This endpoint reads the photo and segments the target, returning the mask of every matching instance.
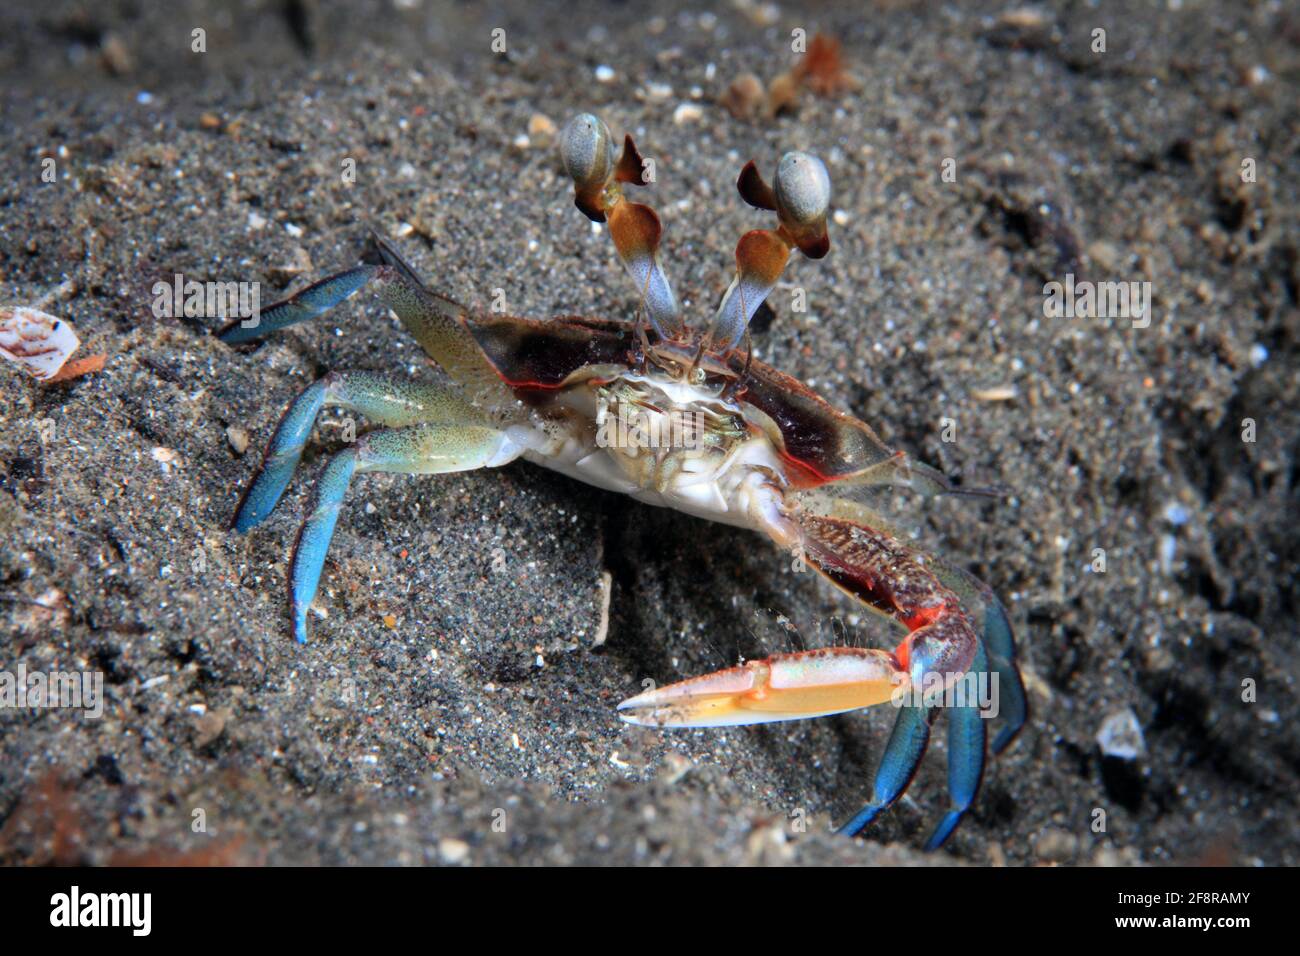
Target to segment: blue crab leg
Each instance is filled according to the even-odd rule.
[[[454,424],[487,424],[486,416],[447,387],[397,379],[368,372],[335,372],[327,375],[303,391],[285,412],[267,449],[262,466],[240,505],[232,525],[237,532],[245,532],[268,517],[286,489],[297,466],[318,414],[323,406],[337,406],[352,410],[381,425],[395,427],[427,422]]]
[[[986,735],[985,720],[977,702],[965,702],[948,708],[948,784],[950,808],[936,827],[925,846],[927,852],[940,848],[956,828],[978,793],[984,768]],[[985,681],[988,670],[987,656],[982,646],[977,652],[975,661],[969,674],[977,675]]]
[[[998,676],[1000,698],[999,717],[1007,721],[993,741],[990,748],[995,755],[1002,753],[1018,734],[1028,719],[1028,702],[1020,672],[1015,662],[1015,647],[1013,633],[1004,609],[998,600],[990,594],[991,600],[986,603],[983,627],[983,635],[992,671]]]
[[[396,314],[403,325],[456,382],[464,387],[471,402],[494,410],[514,407],[515,399],[480,350],[467,323],[468,314],[464,306],[449,297],[425,287],[393,247],[376,234],[373,239],[384,261],[384,265],[363,265],[328,276],[262,311],[257,325],[246,328],[240,320],[234,320],[216,334],[227,344],[240,344],[318,316],[349,298],[367,283],[373,283],[381,301]]]
[[[931,556],[927,559],[932,571],[939,580],[959,595],[965,608],[979,627],[989,670],[997,679],[997,719],[1005,723],[989,747],[993,754],[1000,754],[1011,743],[1028,719],[1028,703],[1022,679],[1015,661],[1015,644],[1012,629],[1003,606],[991,589],[972,574],[937,557]]]
[[[354,474],[372,472],[419,474],[438,474],[504,465],[523,451],[499,431],[489,427],[465,425],[421,424],[404,428],[372,432],[358,440],[355,445],[335,455],[326,466],[316,486],[315,507],[302,525],[293,557],[290,575],[293,633],[297,642],[306,643],[306,613],[317,591],[328,547],[334,532],[342,502]]]
[[[922,759],[928,746],[931,716],[925,707],[915,704],[905,704],[900,711],[875,776],[871,801],[836,831],[842,835],[854,836],[867,826],[905,791]]]
[[[373,278],[379,267],[366,265],[353,268],[330,276],[310,285],[291,296],[262,310],[255,320],[239,319],[230,322],[216,334],[222,341],[232,345],[250,342],[267,334],[314,318],[349,298]]]
[[[908,702],[902,707],[876,773],[871,801],[836,831],[849,836],[857,834],[893,803],[907,788],[927,749],[930,723],[937,711],[918,702]],[[940,821],[925,845],[927,852],[940,848],[956,828],[978,793],[983,773],[985,749],[985,727],[978,703],[964,703],[948,709],[948,782],[950,809]],[[977,654],[971,673],[983,673],[988,667],[982,648]]]

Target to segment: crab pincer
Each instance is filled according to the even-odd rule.
[[[772,656],[646,691],[618,704],[619,717],[629,723],[660,728],[693,728],[743,725],[827,716],[887,702],[908,683],[907,673],[893,656],[884,650],[837,647]]]

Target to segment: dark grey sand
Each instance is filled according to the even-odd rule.
[[[222,3],[49,2],[0,11],[3,163],[0,178],[0,302],[45,306],[70,320],[106,369],[69,384],[40,387],[6,363],[0,374],[0,670],[95,669],[107,682],[102,720],[66,710],[0,710],[0,862],[924,863],[1300,863],[1296,492],[1300,259],[1297,180],[1300,12],[1283,2],[1067,3],[1012,17],[1013,4],[726,5],[710,17],[670,3],[651,21],[640,4]],[[981,799],[944,854],[915,852],[944,804],[942,733],[906,798],[856,843],[826,833],[861,805],[889,728],[889,709],[810,722],[668,735],[621,725],[613,705],[641,687],[804,645],[885,643],[876,625],[756,536],[602,494],[528,465],[448,477],[366,477],[355,484],[329,558],[309,646],[288,637],[285,568],[311,477],[341,440],[342,415],[323,417],[303,475],[265,526],[242,538],[225,529],[283,407],[325,370],[354,368],[436,377],[395,321],[364,293],[329,317],[236,351],[210,337],[218,319],[156,320],[151,285],[173,277],[261,282],[269,297],[358,259],[371,224],[396,240],[432,284],[481,303],[501,288],[513,312],[629,314],[634,301],[609,244],[578,215],[544,134],[523,142],[535,113],[559,123],[593,109],[656,160],[668,266],[686,306],[702,316],[726,285],[736,236],[764,222],[731,188],[740,163],[803,147],[827,159],[838,209],[829,259],[796,263],[787,280],[808,289],[809,311],[795,314],[782,292],[758,353],[966,484],[1008,487],[1007,500],[938,500],[922,513],[926,540],[983,577],[1004,597],[1020,640],[1033,720],[1012,750],[989,766]],[[834,33],[861,87],[773,120],[735,120],[716,101],[737,74],[786,69],[794,27]],[[1044,318],[1042,285],[1065,275],[1153,283],[1154,320]],[[1103,758],[1096,736],[1106,718],[1128,707],[1144,731],[1139,759]],[[613,579],[607,641],[597,648],[603,571]],[[207,53],[190,52],[190,30],[207,28]],[[1107,53],[1089,51],[1094,28],[1107,30]],[[233,427],[252,439],[242,456],[227,437]],[[507,55],[490,50],[495,27],[506,30]],[[45,157],[56,159],[57,183],[40,180]],[[342,182],[343,159],[356,159],[357,183]],[[1104,548],[1106,573],[1084,571]]]

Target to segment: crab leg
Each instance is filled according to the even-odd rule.
[[[327,551],[348,486],[354,474],[370,472],[437,474],[504,465],[523,451],[500,431],[478,425],[425,424],[404,428],[372,432],[359,439],[356,444],[331,458],[317,483],[314,509],[302,525],[292,562],[290,582],[294,638],[301,643],[306,642],[306,614],[316,593]]]
[[[1015,660],[1016,655],[1014,637],[1005,609],[989,587],[968,572],[931,555],[927,560],[936,577],[960,596],[964,607],[979,626],[990,673],[996,676],[998,691],[998,719],[1006,722],[989,747],[993,754],[1000,754],[1014,739],[1027,721],[1028,705],[1023,682]]]
[[[836,831],[841,834],[851,836],[861,831],[894,802],[907,788],[928,746],[931,715],[922,705],[906,704],[900,710],[874,778],[872,800],[850,820]]]
[[[227,344],[241,344],[275,331],[315,318],[352,296],[367,283],[375,284],[380,300],[390,308],[419,343],[468,393],[473,403],[494,409],[514,406],[514,398],[480,351],[467,324],[466,308],[449,297],[425,287],[391,245],[376,234],[373,239],[384,261],[383,265],[363,265],[326,277],[262,311],[256,324],[246,327],[241,320],[232,321],[216,334]]]
[[[948,838],[957,826],[977,795],[983,774],[986,737],[984,718],[978,705],[972,702],[965,702],[951,708],[948,718],[948,786],[950,801],[950,809],[935,828],[926,844],[926,850],[937,850]],[[973,673],[982,675],[988,672],[987,654],[981,646],[972,667]]]
[[[384,426],[395,427],[427,422],[488,425],[487,416],[446,387],[396,379],[368,372],[337,372],[328,374],[302,392],[285,412],[268,447],[260,470],[243,498],[232,525],[237,532],[245,532],[268,517],[286,489],[299,461],[318,414],[323,406],[337,406],[352,410]]]
[[[217,334],[221,340],[231,345],[249,342],[275,331],[312,319],[351,297],[377,274],[379,266],[364,265],[333,274],[262,310],[255,320],[237,319],[224,326]]]

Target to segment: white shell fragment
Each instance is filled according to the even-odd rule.
[[[69,322],[31,308],[23,307],[0,307],[0,352],[5,358],[18,364],[37,379],[45,380],[55,375],[79,346],[80,342]]]
[[[1131,708],[1124,708],[1113,712],[1106,717],[1096,736],[1097,741],[1103,755],[1129,761],[1137,760],[1145,754],[1145,743],[1141,727],[1135,714]]]

